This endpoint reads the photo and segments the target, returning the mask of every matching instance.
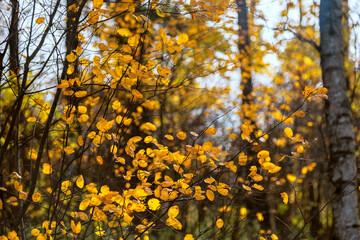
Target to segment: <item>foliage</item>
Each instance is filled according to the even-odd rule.
[[[263,16],[257,7],[258,1],[252,1],[250,11],[254,13],[250,20],[251,58],[233,49],[238,40],[237,31],[231,12],[235,11],[235,4],[226,0],[212,1],[146,1],[58,0],[53,2],[24,1],[18,8],[21,31],[6,34],[19,34],[19,69],[10,68],[13,57],[7,50],[9,36],[1,45],[1,110],[0,195],[1,239],[51,239],[55,238],[110,239],[280,239],[298,235],[309,239],[329,236],[329,213],[321,209],[329,204],[326,179],[328,154],[321,111],[328,92],[320,83],[319,53],[307,42],[296,39],[271,45],[263,39],[257,19]],[[272,78],[271,84],[255,83],[252,94],[254,100],[245,104],[241,100],[244,95],[231,83],[243,60],[251,61],[251,73]],[[307,37],[317,43],[317,33],[309,26],[295,26],[279,22],[276,40],[289,31],[305,33]],[[277,54],[282,70],[276,74],[270,71],[264,57],[269,52]],[[310,6],[309,18],[316,18],[316,6]],[[354,109],[358,104],[354,89]],[[281,13],[287,22],[288,12]],[[296,7],[288,3],[287,10]]]

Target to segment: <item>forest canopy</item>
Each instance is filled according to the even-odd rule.
[[[0,2],[0,239],[145,239],[255,239],[266,240],[289,239],[360,239],[358,165],[360,153],[359,35],[360,7],[356,0],[231,0],[173,0],[4,0]]]

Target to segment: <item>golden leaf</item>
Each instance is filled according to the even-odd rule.
[[[79,188],[83,188],[84,186],[84,179],[82,175],[79,175],[76,180],[76,184]]]
[[[151,198],[148,202],[148,206],[150,210],[155,211],[159,209],[161,205],[159,200],[155,198]]]
[[[88,18],[87,22],[91,25],[96,23],[99,19],[99,15],[97,11],[92,11],[88,14]]]
[[[222,219],[220,218],[216,221],[216,225],[219,229],[222,228],[224,223]]]
[[[44,163],[42,167],[42,171],[44,174],[48,174],[47,175],[52,173],[53,171],[51,164],[47,163]]]
[[[39,17],[38,20],[37,18],[35,22],[38,24],[40,24],[44,22],[45,20],[45,18],[43,17]]]
[[[281,195],[282,200],[283,198],[283,203],[286,204],[288,203],[288,194],[286,192],[282,192]]]
[[[188,41],[188,35],[186,33],[182,33],[182,35],[181,33],[177,40],[177,44],[180,45],[186,44]]]

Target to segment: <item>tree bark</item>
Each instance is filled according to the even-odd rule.
[[[250,50],[250,41],[248,21],[248,13],[247,9],[246,0],[236,0],[237,7],[238,11],[238,18],[239,36],[239,40],[238,47],[241,57],[240,61],[241,79],[241,89],[243,92],[243,103],[249,104],[250,100],[249,98],[253,88],[252,86],[251,69],[250,71],[251,64],[249,48]]]
[[[328,99],[325,104],[325,112],[327,124],[327,133],[329,138],[330,148],[330,163],[331,181],[334,186],[336,198],[333,204],[333,219],[334,239],[349,240],[360,239],[359,230],[359,220],[358,216],[356,182],[357,173],[355,153],[354,133],[351,110],[347,92],[344,64],[344,45],[342,19],[342,0],[322,0],[320,6],[320,31],[321,37],[320,44],[320,48],[322,75],[324,85],[328,90]]]

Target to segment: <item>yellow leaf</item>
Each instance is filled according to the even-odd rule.
[[[37,203],[38,202],[41,200],[41,194],[37,192],[32,195],[32,200]]]
[[[121,28],[117,30],[117,32],[120,36],[124,37],[128,37],[132,36],[132,35],[131,31],[127,28]]]
[[[216,134],[216,129],[214,127],[210,127],[205,130],[205,134],[212,135]]]
[[[87,95],[87,91],[78,91],[75,93],[75,97],[79,98],[83,97]]]
[[[300,110],[298,111],[296,111],[295,114],[297,117],[301,118],[305,117],[305,112]]]
[[[96,160],[99,165],[102,165],[103,163],[103,158],[100,156],[96,156]]]
[[[65,153],[68,155],[69,155],[75,152],[72,148],[73,147],[68,146],[64,148]]]
[[[90,203],[90,199],[85,199],[82,201],[81,202],[79,206],[79,210],[83,211],[86,210]]]
[[[103,0],[93,0],[93,6],[96,10],[96,8],[101,8],[103,4]]]
[[[169,68],[165,67],[163,68],[160,64],[157,69],[158,74],[163,77],[166,78],[171,74],[171,70]]]
[[[220,218],[216,221],[216,225],[220,230],[222,228],[224,223],[222,219]]]
[[[112,107],[114,111],[115,109],[115,111],[121,108],[121,103],[117,100],[113,102]]]
[[[48,174],[47,175],[52,173],[53,171],[51,164],[47,163],[44,163],[42,167],[42,171],[44,174]]]
[[[166,220],[166,224],[169,226],[173,226],[172,227],[177,230],[181,230],[182,229],[182,225],[177,219],[170,217]]]
[[[296,176],[291,174],[287,174],[287,176],[286,176],[288,180],[288,181],[293,182],[297,181],[296,180]]]
[[[89,118],[90,117],[86,114],[83,114],[78,117],[78,122],[83,123],[83,122],[87,122]]]
[[[81,135],[79,136],[78,137],[77,141],[79,145],[79,146],[83,146],[84,144],[83,136]]]
[[[291,128],[287,127],[284,129],[284,131],[285,135],[289,138],[291,139],[293,136],[293,132]]]
[[[33,150],[33,149],[29,151],[28,154],[29,158],[33,160],[36,160],[38,155],[36,150]]]
[[[68,81],[66,80],[61,80],[61,84],[59,84],[58,83],[57,88],[66,88],[70,86]]]
[[[257,175],[252,176],[253,180],[257,182],[264,180],[263,179],[263,177],[259,174],[255,174]]]
[[[110,152],[114,154],[114,156],[117,152],[118,151],[117,146],[113,145],[110,147]]]
[[[91,11],[88,16],[88,18],[87,22],[91,25],[96,23],[99,19],[99,15],[97,11]]]
[[[229,135],[229,138],[234,141],[236,138],[237,137],[235,133],[234,135],[233,133]]]
[[[277,235],[273,234],[270,236],[272,240],[278,240],[279,238],[278,239]]]
[[[180,45],[186,44],[188,41],[188,35],[185,33],[181,33],[183,34],[180,34],[179,38],[178,36],[177,44]]]
[[[174,140],[174,137],[171,135],[165,135],[165,139],[166,138],[170,141]]]
[[[122,164],[125,164],[126,163],[125,158],[121,157],[118,157],[117,156],[116,161]]]
[[[84,186],[84,179],[82,175],[81,176],[80,174],[76,180],[76,184],[79,188],[83,188]]]
[[[157,8],[155,8],[156,12],[156,13],[158,16],[164,18],[162,17],[166,17],[165,16],[161,9]]]
[[[26,200],[28,194],[26,192],[20,191],[19,194],[19,199]]]
[[[269,157],[269,152],[265,150],[263,150],[261,151],[257,154],[258,159],[259,158],[265,158]]]
[[[281,195],[282,200],[283,198],[283,203],[286,204],[288,203],[288,194],[286,192],[282,192]]]
[[[155,211],[159,209],[161,205],[159,200],[155,198],[151,198],[148,202],[148,206],[150,210]]]
[[[37,118],[35,117],[29,117],[27,120],[27,122],[36,122]]]
[[[61,189],[63,193],[64,192],[66,195],[70,195],[71,194],[71,190],[70,192],[69,187],[71,186],[71,182],[68,180],[64,181],[63,181],[61,185]]]
[[[37,18],[35,22],[38,24],[40,24],[44,22],[45,18],[43,17],[39,17],[38,20]]]
[[[256,215],[259,221],[263,221],[264,219],[263,215],[261,215],[263,214],[259,212],[257,213],[256,214]]]
[[[263,186],[256,184],[255,183],[252,187],[260,191],[261,191],[265,188]]]
[[[251,188],[243,184],[242,186],[245,190],[250,191],[251,191]]]
[[[300,145],[300,146],[297,147],[297,151],[298,153],[302,153],[304,151],[304,147]]]
[[[82,47],[79,45],[77,46],[75,51],[77,55],[80,55],[82,52]]]
[[[230,188],[227,184],[223,183],[219,183],[217,187],[217,190],[221,195],[226,196],[227,196],[229,192],[229,188]]]
[[[320,94],[327,94],[328,90],[328,89],[324,87],[321,87],[317,89],[317,93]]]
[[[0,210],[4,209],[3,208],[3,203],[1,199],[0,200]]]
[[[133,90],[132,88],[131,93],[134,97],[138,99],[142,99],[143,97],[143,96],[138,90],[134,89]]]
[[[84,106],[78,106],[78,112],[82,114],[85,114],[87,112],[87,108]]]
[[[75,223],[72,219],[71,221],[71,228],[74,233],[77,234],[81,232],[81,222],[78,222],[76,225]]]
[[[95,230],[95,234],[99,236],[104,236],[105,235],[105,231],[99,226],[96,226]]]
[[[32,229],[31,234],[34,236],[38,236],[40,234],[40,230],[36,229]]]
[[[73,65],[69,65],[68,69],[67,70],[67,74],[70,75],[75,71],[75,66]]]
[[[105,51],[107,51],[108,50],[108,46],[103,43],[100,43],[98,46],[100,50]]]
[[[238,157],[238,159],[239,165],[243,166],[246,165],[248,157],[242,152],[241,152]]]
[[[185,133],[181,131],[179,132],[178,132],[176,136],[177,136],[177,138],[181,140],[185,140],[186,138],[186,133]]]
[[[194,238],[192,234],[187,234],[184,238],[184,240],[194,240]]]
[[[77,58],[77,56],[72,52],[66,56],[66,60],[71,63],[72,62],[74,62]]]
[[[22,191],[22,187],[23,188],[20,182],[16,180],[14,182],[14,187],[17,192],[18,192]]]
[[[179,207],[176,205],[173,206],[169,209],[168,214],[169,218],[175,218],[179,213]]]
[[[139,44],[139,38],[137,34],[136,36],[131,37],[128,39],[128,43],[130,45],[128,46],[135,47]]]
[[[214,201],[214,195],[213,191],[212,191],[208,189],[207,188],[206,195],[207,197],[210,201]]]

